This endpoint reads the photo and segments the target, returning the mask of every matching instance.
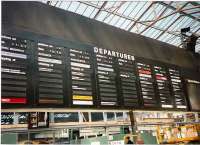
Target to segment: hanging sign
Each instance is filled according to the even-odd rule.
[[[44,128],[48,128],[49,126],[49,113],[47,112],[29,112],[28,119],[28,128],[31,129]]]

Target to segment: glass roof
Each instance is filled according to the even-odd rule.
[[[42,2],[47,4],[53,6],[82,15],[89,18],[94,19],[119,28],[128,31],[142,35],[165,42],[182,48],[182,46],[180,34],[180,30],[183,28],[190,27],[190,31],[200,37],[200,2],[184,1],[175,2],[171,1],[159,2],[161,1],[52,1],[42,0]],[[197,40],[196,51],[200,53],[200,38]]]

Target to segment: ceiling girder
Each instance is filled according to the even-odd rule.
[[[104,1],[104,2],[98,11],[93,18],[94,19],[96,19],[99,14],[103,8],[104,8],[107,3],[107,1]]]
[[[134,22],[135,22],[137,21],[135,19],[122,15],[119,13],[115,13],[117,12],[113,13],[114,14],[117,16],[124,18],[128,20],[130,20]],[[98,9],[99,9],[99,7],[93,4],[87,2],[81,1],[79,2],[85,4],[86,4],[86,5],[94,7]],[[163,29],[156,27],[153,26],[151,27],[157,30],[163,31]],[[104,9],[103,7],[102,10],[103,11],[105,11],[109,13],[112,13],[112,11]],[[139,23],[143,25],[148,26],[148,24],[140,22],[139,20],[137,23]],[[169,33],[171,33],[170,31]],[[172,34],[174,34],[173,32]]]
[[[152,1],[150,5],[148,7],[140,16],[131,26],[128,30],[129,31],[133,30],[132,29],[138,22],[143,16],[152,6],[152,5],[156,3]]]
[[[163,34],[167,32],[172,25],[178,20],[182,17],[180,16],[176,18],[173,22],[174,23],[171,23],[160,35],[159,33],[159,37],[158,35],[156,39],[159,39]],[[186,5],[187,6],[188,3],[186,3],[180,8],[179,9],[179,10],[183,9]],[[169,4],[168,7],[169,9]]]
[[[141,34],[147,30],[149,28],[159,21],[159,20],[164,13],[165,13],[168,8],[168,6],[172,4],[172,2],[170,2],[170,4],[166,7],[165,8],[161,13],[152,23],[139,33],[140,34]]]
[[[182,11],[179,11],[179,13],[186,16],[196,20],[199,22],[200,22],[200,19],[195,19],[197,18],[193,16]],[[158,1],[158,3],[162,4],[162,5],[166,6],[169,5],[163,2],[159,1]],[[170,9],[175,10],[176,10],[176,8],[172,6],[169,6]]]
[[[167,3],[166,2],[158,1],[154,1],[148,2],[148,6],[145,8],[142,6],[140,10],[145,10],[137,19],[135,18],[124,13],[129,6],[129,4],[127,6],[123,11],[123,12],[118,13],[118,9],[121,8],[122,4],[127,2],[128,1],[124,1],[119,5],[117,7],[117,10],[113,10],[110,8],[116,8],[116,7],[107,8],[107,10],[105,7],[109,1],[103,1],[102,5],[95,4],[88,1],[77,1],[88,6],[90,6],[94,8],[89,17],[95,19],[97,19],[99,15],[100,16],[102,11],[107,12],[107,16],[108,15],[114,14],[113,15],[112,17],[117,16],[119,17],[117,21],[113,24],[111,25],[115,26],[119,21],[119,20],[123,20],[124,21],[120,21],[120,26],[117,26],[122,29],[121,27],[123,23],[127,22],[131,22],[126,26],[125,30],[130,31],[136,26],[138,26],[135,24],[141,24],[146,27],[140,32],[138,33],[145,36],[144,32],[151,28],[154,29],[152,32],[156,33],[155,32],[155,30],[157,30],[161,31],[159,35],[157,36],[158,32],[155,36],[157,37],[154,39],[159,39],[162,35],[167,33],[176,36],[180,37],[179,32],[180,34],[180,30],[170,31],[169,30],[174,24],[178,25],[182,20],[179,23],[180,18],[186,18],[189,22],[187,26],[188,27],[192,27],[192,23],[193,25],[195,22],[195,27],[191,30],[196,29],[196,31],[192,33],[197,33],[200,29],[198,27],[200,23],[200,17],[197,17],[197,15],[192,15],[200,13],[198,9],[199,7],[200,9],[200,4],[196,2],[191,2],[189,1],[182,4],[178,7],[171,5],[172,1]],[[152,6],[156,6],[153,4],[158,4],[163,6],[165,7],[160,9],[161,13],[152,20],[146,20],[140,21],[146,14],[150,14],[148,10],[152,8]],[[165,28],[163,28],[159,25],[155,25],[157,22],[168,17],[170,17],[169,25]],[[55,1],[55,3],[52,3],[52,1],[45,1],[46,4],[61,8],[62,0],[59,4],[59,1]],[[165,15],[165,14],[168,9],[170,9],[174,11],[169,14]],[[132,13],[139,3],[140,2],[136,2],[133,9],[133,10],[129,12]],[[176,19],[172,18],[172,14],[173,15],[176,14]],[[69,8],[73,2],[74,1],[71,1],[68,7]],[[111,18],[109,22],[105,22],[109,24],[110,24],[110,21],[114,18]],[[189,3],[191,5],[187,7],[186,7]],[[83,15],[85,11],[81,14]],[[93,15],[95,17],[90,17]],[[187,27],[183,24],[184,26],[182,27]],[[131,2],[130,2],[131,5],[133,3]],[[180,15],[177,14],[178,12]],[[177,46],[180,47],[181,45]],[[178,1],[177,4],[179,4]],[[122,18],[124,19],[119,19]],[[130,21],[125,21],[128,20]],[[198,29],[195,28],[197,27]]]

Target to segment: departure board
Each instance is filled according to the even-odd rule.
[[[175,107],[178,108],[188,108],[186,107],[187,103],[186,105],[185,95],[182,82],[181,80],[180,71],[175,69],[169,69],[169,72],[172,85],[173,91],[173,96],[175,100]]]
[[[27,59],[28,55],[27,46],[27,40],[14,37],[6,36],[2,36],[1,43],[1,78],[2,76],[1,82],[2,86],[1,87],[2,90],[1,95],[1,102],[4,104],[27,104]]]
[[[39,84],[39,103],[42,104],[63,104],[63,72],[64,68],[62,60],[62,54],[63,56],[62,49],[64,49],[64,48],[46,44],[42,43],[38,43],[38,54],[37,58],[38,58]]]
[[[171,97],[170,88],[170,80],[168,80],[167,73],[166,69],[163,67],[158,66],[154,66],[154,72],[157,85],[158,94],[160,99],[160,103],[162,108],[171,108],[175,107],[173,105],[173,100],[174,100],[172,96]]]
[[[137,66],[139,78],[141,90],[142,97],[143,99],[143,103],[144,107],[157,107],[157,101],[154,88],[154,80],[152,75],[153,75],[152,73],[151,66],[147,64],[141,63],[137,63]]]
[[[98,54],[96,54],[97,62],[97,68],[98,78],[99,92],[101,105],[117,105],[117,97],[116,80],[116,74],[114,64],[114,57],[106,55]]]
[[[118,58],[119,68],[120,77],[121,81],[122,95],[124,102],[124,106],[137,107],[139,107],[139,98],[137,92],[137,83],[135,71],[134,65],[135,65],[133,60],[119,59]]]
[[[72,85],[72,95],[73,105],[93,105],[93,101],[92,86],[92,72],[91,63],[90,65],[91,60],[90,53],[85,50],[74,49],[70,49],[70,55],[71,67]]]
[[[160,66],[157,62],[143,58],[135,57],[129,54],[95,46],[81,45],[71,42],[69,47],[67,42],[66,43],[59,39],[51,43],[52,39],[45,40],[45,36],[43,40],[36,39],[32,40],[11,36],[1,35],[1,61],[2,59],[1,68],[1,89],[1,101],[3,108],[27,107],[32,108],[33,106],[54,107],[75,107],[114,108],[135,108],[139,109],[152,108],[163,109],[167,108],[178,109],[187,109],[186,95],[181,76],[180,67],[167,64],[164,65],[160,63]],[[24,113],[19,116],[22,124],[26,122]],[[194,89],[189,93],[194,94]],[[63,43],[58,44],[59,41]]]

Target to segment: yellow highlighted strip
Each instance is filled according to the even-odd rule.
[[[77,95],[73,95],[73,100],[92,100],[94,98],[91,96],[83,96]]]

